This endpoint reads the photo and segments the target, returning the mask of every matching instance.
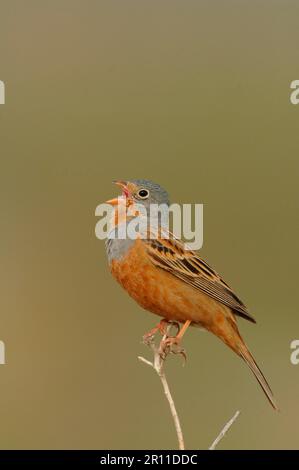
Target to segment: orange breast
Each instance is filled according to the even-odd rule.
[[[169,320],[183,322],[188,320],[201,325],[208,329],[215,325],[216,317],[219,319],[219,327],[221,330],[221,316],[226,314],[227,309],[223,306],[200,291],[195,289],[169,273],[168,272],[153,265],[149,259],[146,252],[146,247],[142,240],[137,240],[134,244],[123,258],[119,260],[113,260],[111,264],[111,272],[116,279],[136,302],[144,308]]]

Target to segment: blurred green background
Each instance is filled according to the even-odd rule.
[[[290,82],[298,78],[299,5],[297,1],[87,0],[18,1],[2,0],[0,22],[0,79],[6,83],[6,105],[0,106],[1,196],[1,252],[0,339],[6,343],[7,364],[0,367],[0,448],[175,448],[177,443],[169,411],[156,374],[136,359],[141,354],[150,357],[150,353],[141,343],[141,336],[156,323],[157,318],[138,307],[114,281],[108,272],[104,244],[94,236],[96,205],[117,194],[112,179],[150,178],[168,188],[173,202],[204,202],[204,246],[202,253],[246,303],[258,321],[257,326],[240,319],[239,327],[274,391],[282,412],[274,413],[247,367],[213,335],[193,329],[184,338],[189,360],[183,369],[180,358],[171,357],[166,368],[189,448],[207,448],[227,420],[240,408],[241,416],[218,448],[298,448],[299,368],[290,364],[290,341],[299,338],[298,301],[298,141],[299,107],[290,104]]]

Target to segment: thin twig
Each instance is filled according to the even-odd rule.
[[[138,358],[140,361],[150,366],[155,370],[161,381],[163,387],[164,393],[169,404],[170,409],[173,419],[177,436],[180,451],[185,449],[184,439],[180,422],[173,398],[172,397],[166,377],[164,370],[164,362],[167,354],[164,352],[162,355],[163,347],[165,341],[168,337],[168,333],[171,326],[168,326],[164,335],[158,347],[153,343],[155,342],[150,342],[150,346],[154,354],[154,358],[153,363],[144,358],[140,356]]]
[[[240,413],[240,411],[237,411],[233,417],[228,421],[219,434],[212,444],[209,448],[209,450],[215,450],[216,448],[216,447],[226,434],[232,425],[238,417]]]
[[[168,402],[173,419],[177,436],[180,451],[181,450],[185,450],[185,447],[182,429],[174,401],[171,394],[164,370],[164,362],[170,350],[165,350],[165,342],[169,337],[169,332],[171,328],[171,323],[166,327],[166,331],[160,343],[157,347],[152,339],[146,342],[152,349],[154,357],[153,362],[150,361],[141,356],[138,356],[139,361],[142,362],[151,367],[155,370],[161,381],[166,398]],[[240,414],[238,410],[233,417],[228,421],[210,447],[209,450],[215,450],[220,441],[221,441]],[[184,353],[181,354],[185,357]]]

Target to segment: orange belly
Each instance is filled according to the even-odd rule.
[[[121,260],[113,260],[111,264],[111,271],[113,275],[135,301],[145,309],[170,320],[182,322],[189,320],[208,329],[221,336],[222,328],[225,328],[224,321],[226,316],[231,316],[229,309],[200,291],[195,289],[166,271],[153,265],[146,255],[146,248],[141,240],[136,240],[133,246]]]

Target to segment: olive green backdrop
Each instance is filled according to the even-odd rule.
[[[290,364],[290,341],[299,338],[298,300],[298,141],[299,107],[290,104],[290,82],[298,78],[299,6],[297,1],[278,1],[80,0],[28,1],[0,0],[0,79],[6,83],[6,104],[0,107],[0,142],[1,164],[0,181],[1,229],[0,339],[6,344],[7,365],[0,366],[0,448],[174,448],[177,441],[168,408],[156,374],[137,360],[137,355],[151,356],[140,340],[158,319],[137,306],[112,279],[107,268],[104,243],[95,238],[95,206],[117,194],[112,179],[151,178],[167,188],[174,202],[204,202],[204,246],[202,253],[233,287],[259,321],[256,326],[239,320],[241,331],[274,390],[281,412],[274,413],[247,367],[217,339],[202,331],[190,330],[183,341],[189,356],[185,369],[177,356],[169,358],[167,370],[189,448],[207,448],[227,420],[240,408],[242,414],[219,448],[299,448],[298,427],[299,401],[299,367]]]

